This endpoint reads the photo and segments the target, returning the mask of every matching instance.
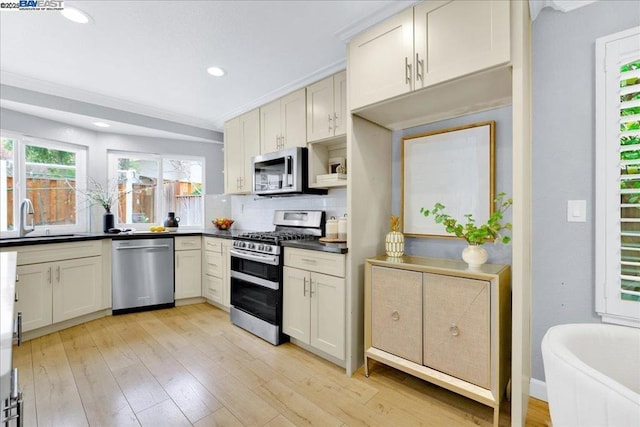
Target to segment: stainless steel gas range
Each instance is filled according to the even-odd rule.
[[[282,333],[282,305],[283,253],[281,243],[286,240],[316,239],[322,236],[325,220],[325,211],[277,210],[274,214],[275,231],[241,233],[235,237],[231,251],[231,300],[230,317],[232,323],[254,334],[275,345],[288,341],[288,337]]]

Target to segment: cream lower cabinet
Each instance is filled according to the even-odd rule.
[[[203,237],[203,245],[202,294],[209,302],[222,307],[228,309],[230,304],[230,276],[229,272],[230,268],[229,250],[232,244],[231,240],[208,237]]]
[[[202,296],[202,267],[201,236],[184,236],[182,237],[176,237],[174,246],[175,252],[175,299],[192,298]]]
[[[340,361],[345,360],[345,302],[344,255],[290,248],[285,248],[285,264],[283,274],[283,332],[293,338],[318,350]],[[326,271],[335,275],[321,273],[317,271]]]
[[[469,270],[464,262],[415,257],[389,258],[383,256],[367,260],[365,268],[365,372],[369,376],[369,360],[373,359],[458,393],[494,408],[494,425],[498,425],[499,409],[510,375],[510,270],[508,266],[486,265],[479,270]]]
[[[18,256],[17,274],[19,279],[16,285],[18,299],[15,304],[17,312],[22,312],[23,320],[23,331],[29,331],[98,311],[104,308],[103,299],[102,260],[100,255],[101,247],[99,240],[94,242],[40,245],[17,248]],[[60,257],[76,257],[72,259],[60,259]]]

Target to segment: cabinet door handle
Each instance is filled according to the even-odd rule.
[[[419,60],[419,53],[416,53],[416,78],[417,80],[421,80],[424,82],[423,78],[424,70],[424,60]]]
[[[332,129],[332,123],[331,125],[332,119],[332,118],[331,114],[328,114],[328,132],[331,133]]]
[[[303,277],[303,296],[307,297],[306,296],[306,277]]]
[[[301,261],[307,262],[308,263],[312,263],[314,264],[318,261],[314,259],[305,258],[301,258]]]
[[[52,267],[49,267],[48,270],[48,283],[52,283]]]
[[[314,281],[312,280],[310,280],[310,285],[309,289],[310,297],[313,297],[314,292],[313,289]]]
[[[460,332],[458,326],[453,322],[450,323],[449,332],[450,332],[452,336],[456,337],[459,336]]]
[[[392,312],[391,317],[393,321],[398,321],[400,318],[399,312],[396,310]]]
[[[411,83],[411,64],[409,64],[408,59],[408,57],[405,57],[405,83],[410,85]]]
[[[18,344],[16,345],[21,346],[22,338],[22,329],[23,317],[22,312],[18,312],[15,320],[14,327],[13,340]]]

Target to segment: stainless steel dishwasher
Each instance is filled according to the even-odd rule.
[[[112,245],[112,308],[113,314],[120,314],[129,312],[171,307],[175,306],[174,291],[174,238],[152,238],[140,239],[134,238],[123,240],[113,240]]]

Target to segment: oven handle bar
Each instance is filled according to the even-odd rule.
[[[279,265],[279,260],[277,256],[268,255],[256,254],[250,252],[239,250],[234,248],[230,250],[230,255],[239,258],[268,264],[273,265]]]
[[[279,290],[279,283],[269,281],[249,275],[248,274],[235,271],[231,271],[230,275],[232,279],[234,278],[242,280],[256,285],[274,290]]]

